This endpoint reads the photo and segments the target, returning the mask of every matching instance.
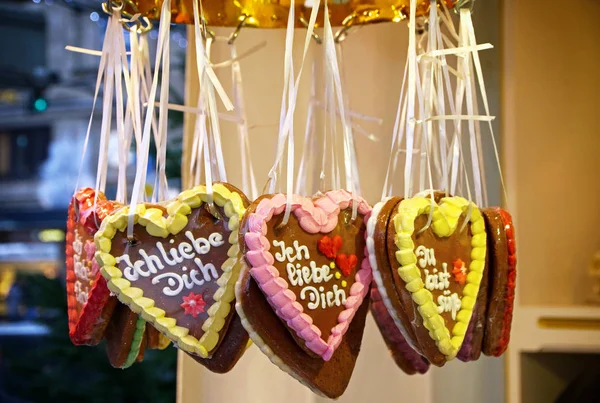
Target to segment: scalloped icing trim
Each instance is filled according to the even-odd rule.
[[[230,190],[222,184],[213,184],[213,202],[223,209],[228,219],[228,227],[231,232],[228,240],[231,246],[228,251],[228,258],[221,267],[223,273],[217,281],[219,287],[213,297],[215,302],[207,311],[209,315],[202,328],[205,332],[199,340],[189,334],[189,329],[177,325],[176,320],[166,316],[165,311],[155,306],[154,300],[144,297],[143,290],[132,286],[130,282],[123,277],[123,273],[116,265],[116,258],[110,254],[111,242],[117,230],[123,231],[127,228],[129,213],[128,205],[105,219],[95,237],[95,241],[97,249],[96,258],[101,267],[101,273],[106,278],[109,289],[116,294],[120,301],[130,306],[132,310],[164,334],[181,349],[207,359],[211,351],[218,345],[219,334],[225,323],[225,319],[231,311],[231,303],[235,297],[234,285],[239,275],[240,265],[238,238],[239,223],[245,211],[244,203],[239,193]],[[175,235],[187,226],[187,217],[193,209],[208,201],[206,186],[202,185],[183,192],[173,201],[166,204],[168,216],[164,217],[161,210],[153,208],[148,209],[142,204],[137,205],[134,214],[134,223],[144,226],[150,235],[165,238],[171,234]]]
[[[407,331],[393,306],[390,298],[384,285],[384,281],[380,271],[376,256],[374,234],[377,221],[382,209],[390,198],[389,197],[376,204],[373,208],[369,217],[368,218],[366,228],[367,237],[366,241],[367,249],[367,255],[372,269],[373,277],[383,303],[387,311],[393,322],[411,348],[416,351],[418,350],[411,341]]]
[[[404,199],[399,203],[398,212],[393,221],[396,230],[395,243],[398,248],[396,252],[396,258],[400,264],[398,271],[400,278],[406,283],[405,287],[411,294],[413,300],[418,306],[418,310],[423,319],[423,324],[438,347],[441,353],[449,360],[456,356],[461,347],[472,315],[485,265],[487,238],[484,221],[479,209],[472,203],[461,197],[446,197],[441,199],[439,205],[429,198],[421,197],[414,197],[410,199]],[[412,239],[415,219],[421,214],[429,214],[433,205],[433,219],[430,227],[438,237],[447,237],[452,235],[456,229],[461,215],[471,209],[470,223],[472,235],[471,244],[471,263],[467,277],[467,283],[464,287],[461,308],[457,314],[457,319],[451,334],[445,325],[443,317],[439,314],[431,292],[427,290],[421,276],[421,272],[416,265],[417,260],[414,243]]]
[[[289,290],[288,281],[279,275],[279,271],[270,263],[275,260],[269,250],[270,244],[267,238],[267,222],[286,209],[287,195],[277,194],[270,198],[265,198],[260,201],[254,213],[248,217],[248,232],[244,235],[247,248],[246,257],[252,266],[250,273],[266,296],[278,316],[304,341],[307,348],[328,361],[341,342],[351,321],[369,290],[369,286],[372,279],[371,268],[365,255],[360,268],[355,275],[355,283],[351,286],[349,295],[344,305],[345,309],[338,315],[338,324],[331,329],[331,334],[326,341],[322,339],[320,330],[314,325],[311,317],[305,313],[301,304],[296,301],[295,294]],[[291,211],[298,219],[300,227],[309,234],[329,233],[337,226],[338,216],[341,210],[351,207],[354,201],[351,194],[344,190],[328,191],[316,201],[296,195],[292,195]],[[366,215],[372,210],[363,198],[357,198],[359,214]]]

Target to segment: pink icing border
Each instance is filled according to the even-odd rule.
[[[355,281],[346,300],[345,309],[338,315],[338,324],[332,328],[328,341],[321,339],[321,331],[314,325],[311,317],[304,312],[301,304],[296,301],[296,296],[288,287],[288,283],[273,265],[275,257],[269,252],[270,244],[266,237],[267,231],[266,223],[275,215],[283,213],[286,207],[286,194],[277,194],[270,198],[265,198],[260,201],[254,213],[248,216],[247,233],[243,236],[248,249],[246,257],[251,266],[250,272],[274,309],[279,317],[286,321],[287,325],[295,331],[297,335],[305,341],[307,347],[327,361],[331,358],[345,334],[352,319],[368,293],[372,277],[372,271],[367,257],[366,244],[364,258],[355,276]],[[336,227],[339,213],[342,210],[352,206],[352,195],[344,190],[328,191],[324,196],[314,201],[309,198],[293,195],[291,209],[297,218],[302,229],[311,234],[320,233],[329,233]],[[371,208],[364,199],[357,197],[359,214],[364,215],[370,214]]]

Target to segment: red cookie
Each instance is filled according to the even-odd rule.
[[[482,210],[488,231],[488,241],[490,258],[489,271],[489,283],[487,317],[483,346],[483,354],[490,356],[501,356],[507,348],[510,338],[510,332],[512,321],[516,279],[516,246],[512,218],[508,212],[497,207]]]
[[[69,325],[69,334],[73,343],[77,345],[95,345],[99,343],[117,302],[116,298],[111,297],[105,281],[99,272],[99,268],[94,257],[95,250],[94,235],[103,219],[119,206],[116,202],[108,201],[102,193],[95,194],[94,189],[86,188],[77,191],[74,196],[69,207],[68,214],[66,242],[66,279]]]
[[[371,288],[371,305],[370,309],[382,336],[394,360],[399,368],[409,375],[413,375],[417,373],[423,374],[427,372],[430,366],[429,362],[411,347],[398,329],[383,302],[377,287],[374,283]]]
[[[262,196],[250,205],[242,221],[240,239],[247,265],[243,270],[236,287],[236,308],[251,339],[279,368],[293,376],[316,393],[331,398],[338,398],[346,389],[360,349],[368,305],[368,294],[371,278],[370,266],[365,258],[364,221],[371,208],[359,198],[356,219],[352,220],[352,196],[346,191],[332,191],[314,199],[292,196],[291,211],[287,224],[283,224],[287,197],[282,194]]]

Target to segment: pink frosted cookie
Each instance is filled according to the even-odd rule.
[[[237,290],[237,308],[243,323],[251,338],[280,368],[289,373],[318,393],[333,398],[340,396],[347,385],[359,350],[368,304],[368,293],[371,281],[371,269],[365,255],[364,225],[365,217],[370,211],[368,204],[361,198],[354,200],[348,192],[341,190],[328,192],[315,199],[292,196],[290,214],[287,224],[282,224],[285,213],[287,197],[282,194],[262,196],[251,205],[244,217],[240,234],[248,268],[242,275]],[[352,219],[353,203],[356,203],[356,219]]]

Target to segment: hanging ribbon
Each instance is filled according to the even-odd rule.
[[[295,10],[294,0],[291,1],[286,34],[286,44],[284,60],[284,87],[282,103],[282,108],[280,116],[280,129],[278,138],[276,159],[274,164],[269,173],[269,192],[273,193],[276,185],[278,172],[286,143],[288,148],[287,159],[287,192],[286,208],[282,223],[284,226],[288,222],[291,211],[291,204],[293,192],[294,156],[293,119],[296,103],[297,93],[297,89],[302,73],[306,56],[312,37],[320,3],[320,0],[316,0],[312,8],[303,50],[300,69],[295,82],[293,76],[293,57],[292,53],[293,47],[295,15]]]
[[[316,119],[315,115],[317,102],[316,91],[317,85],[316,60],[313,60],[311,71],[311,86],[306,119],[304,141],[304,147],[299,167],[295,192],[297,194],[305,196],[309,194],[307,187],[307,177],[310,166],[314,166],[311,162],[313,161],[314,151],[316,140]],[[319,177],[322,178],[324,174],[322,165],[320,173]],[[310,194],[314,194],[316,191],[313,181],[313,188]],[[321,163],[324,164],[326,158],[323,158]],[[325,140],[326,135],[322,136]]]
[[[327,16],[324,20],[324,36],[323,45],[325,50],[326,68],[326,79],[333,81],[336,99],[339,106],[340,119],[342,124],[343,132],[344,163],[346,179],[346,189],[350,191],[353,199],[352,220],[355,220],[357,216],[358,202],[356,204],[358,176],[354,141],[351,124],[345,113],[346,107],[346,102],[342,93],[342,84],[341,80],[337,54],[335,46],[334,36],[329,18],[327,1],[324,4],[324,15]],[[331,110],[335,113],[335,102],[330,105]]]
[[[166,72],[168,75],[168,66],[165,66],[165,57],[168,62],[168,56],[165,51],[169,47],[164,45],[169,40],[170,28],[171,0],[165,0],[162,6],[155,64],[155,72],[149,94],[148,102],[142,135],[142,142],[138,145],[141,149],[136,166],[136,174],[133,187],[129,212],[128,229],[128,238],[132,238],[133,234],[134,220],[134,216],[137,204],[143,201],[147,170],[152,121],[154,113],[154,104],[158,87],[159,71],[164,80]],[[162,88],[161,87],[161,104],[164,98]],[[168,95],[168,86],[164,85],[164,81],[162,81]],[[168,103],[168,99],[164,100]]]
[[[253,200],[258,196],[258,192],[255,179],[251,157],[248,124],[244,100],[242,78],[241,70],[235,42],[229,44],[233,62],[231,63],[232,75],[232,90],[236,115],[239,120],[237,124],[238,133],[240,144],[240,150],[242,165],[242,187],[244,192]]]

